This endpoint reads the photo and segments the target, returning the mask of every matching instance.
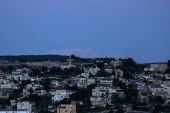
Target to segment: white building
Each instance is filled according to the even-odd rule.
[[[89,74],[96,75],[97,72],[100,71],[100,68],[95,67],[97,68],[85,68],[84,66],[84,72],[85,74]]]
[[[18,109],[22,110],[20,109],[25,110],[29,110],[29,113],[32,113],[32,103],[29,101],[19,101],[17,104],[17,109]]]
[[[111,97],[90,97],[90,100],[93,106],[101,106],[105,107],[107,103],[108,104],[110,105],[112,100]]]
[[[111,84],[112,86],[113,82],[113,78],[103,78],[100,80],[100,84]]]
[[[35,90],[38,89],[43,89],[43,86],[39,84],[27,84],[26,89],[23,89],[23,96],[31,95],[30,94],[30,92],[29,91],[31,87],[33,89],[33,93],[35,93]]]
[[[2,109],[1,108],[0,113],[30,113],[29,110],[25,109],[27,110],[23,109],[25,110],[21,109]]]
[[[89,77],[89,73],[82,73],[81,72],[80,77],[83,77],[88,78]]]
[[[155,92],[164,92],[165,91],[164,87],[160,86],[151,86],[150,91]]]
[[[108,73],[112,73],[113,70],[111,69],[105,69],[105,74],[107,72]]]
[[[115,69],[115,74],[120,77],[122,78],[123,76],[123,70],[119,68],[120,69]]]
[[[79,88],[87,88],[87,86],[91,84],[95,84],[96,82],[97,81],[93,78],[78,78],[77,85]]]
[[[29,76],[19,75],[15,75],[14,78],[14,80],[20,81],[21,80],[30,80],[32,78]]]
[[[114,67],[115,68],[118,66],[122,65],[122,61],[112,61],[110,62]]]
[[[168,67],[169,66],[165,63],[153,63],[155,64],[150,64],[150,67],[148,68],[144,68],[144,71],[156,71],[154,72],[158,71],[165,72],[165,71]]]
[[[61,86],[58,86],[55,90],[55,94],[56,95],[52,96],[52,100],[55,101],[59,101],[64,99],[65,98],[69,98],[69,95],[75,92],[72,92],[68,90],[67,90]]]
[[[31,69],[25,68],[21,69],[16,69],[16,72],[11,73],[13,74],[30,74],[31,73]]]
[[[111,99],[112,95],[117,95],[122,98],[124,98],[124,91],[123,93],[122,89],[118,88],[115,88],[114,86],[107,84],[98,84],[97,88],[96,86],[95,89],[92,89],[92,96],[90,98],[91,103],[95,106],[104,106],[108,103],[109,104],[111,104]]]
[[[74,104],[60,104],[62,105],[58,105],[57,108],[57,113],[76,113],[76,105]]]

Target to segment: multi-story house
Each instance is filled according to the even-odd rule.
[[[113,61],[109,62],[114,66],[115,69],[117,66],[121,66],[122,65],[122,61]]]
[[[76,113],[76,105],[74,104],[60,104],[62,105],[58,105],[57,108],[57,113]]]
[[[96,82],[97,81],[93,78],[78,78],[77,85],[79,88],[87,88],[87,86],[91,84],[95,84]]]
[[[154,95],[156,96],[160,96],[164,98],[165,98],[169,95],[168,94],[167,92],[155,92]]]
[[[0,73],[0,79],[6,79],[6,75],[4,73]]]
[[[23,110],[27,110],[28,108],[29,112],[30,113],[32,113],[34,103],[32,103],[29,101],[21,101],[17,102],[17,109]]]
[[[88,78],[89,77],[89,73],[82,73],[78,76]]]
[[[19,75],[15,75],[14,78],[14,80],[20,81],[21,80],[31,80],[31,77],[29,76]]]
[[[17,104],[17,100],[10,100],[11,104],[11,106],[16,106]]]
[[[150,64],[150,67],[148,68],[144,68],[144,71],[150,71],[155,72],[160,71],[161,72],[165,72],[165,71],[168,67],[169,66],[165,63],[153,63],[155,64]]]
[[[73,93],[75,93],[69,90],[67,90],[61,86],[58,86],[55,90],[55,94],[56,95],[52,96],[52,100],[55,101],[59,101],[64,99],[65,98],[69,98],[69,95]]]
[[[156,86],[160,86],[160,84],[161,86],[160,81],[152,81],[152,85]]]
[[[151,86],[150,91],[157,92],[164,92],[165,91],[164,87],[160,86]]]
[[[36,92],[39,96],[43,96],[43,95],[47,94],[46,90],[36,90]]]
[[[79,88],[85,88],[86,80],[86,78],[78,78],[77,85]]]
[[[92,96],[90,98],[91,103],[95,106],[97,105],[100,106],[104,106],[108,103],[109,104],[111,104],[111,99],[112,95],[117,95],[122,98],[124,97],[124,91],[123,93],[122,89],[118,88],[114,88],[116,87],[108,84],[98,84],[96,88],[95,86],[95,89],[92,89]]]
[[[0,88],[0,98],[8,98],[9,96],[9,94],[11,94],[13,90],[12,88]]]
[[[142,102],[146,102],[147,98],[147,93],[148,93],[148,98],[151,98],[152,96],[152,92],[146,92],[141,92],[139,98],[140,101]]]
[[[113,78],[103,78],[100,80],[100,84],[108,84],[112,85],[113,83]]]
[[[31,73],[31,69],[25,68],[21,69],[16,69],[16,72],[12,72],[15,74],[30,74]]]
[[[95,106],[104,106],[105,108],[106,104],[109,104],[110,105],[112,100],[111,97],[90,97],[91,104]]]
[[[87,78],[86,81],[85,87],[86,85],[86,87],[91,84],[96,84],[96,79],[92,78]]]
[[[117,76],[122,78],[123,76],[123,70],[119,68],[120,69],[115,69],[115,73]]]
[[[169,95],[170,93],[170,85],[164,85],[163,88],[164,86],[164,91],[168,93]]]
[[[84,66],[84,72],[85,74],[89,74],[96,75],[97,72],[100,71],[100,68],[95,67],[97,68],[85,68]]]
[[[108,73],[112,73],[113,70],[111,69],[105,69],[105,74],[107,72]]]
[[[28,109],[2,109],[1,108],[0,113],[30,113]]]
[[[42,90],[43,88],[43,86],[39,84],[27,84],[26,89],[23,89],[23,96],[25,96],[30,95],[30,91],[28,91],[32,88],[33,89],[33,93],[37,93],[34,91],[37,89]]]
[[[145,83],[136,82],[135,85],[136,83],[137,88],[139,91],[143,91],[145,88]]]

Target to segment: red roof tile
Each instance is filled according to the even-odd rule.
[[[102,78],[102,80],[113,80],[113,78]]]
[[[148,92],[142,92],[142,94],[146,93]],[[152,92],[149,92],[147,93],[152,94]]]
[[[117,87],[110,84],[99,84],[96,86],[101,87]]]
[[[67,90],[61,86],[59,86],[55,89],[58,90]]]
[[[155,96],[164,95],[164,96],[169,94],[166,92],[155,92]]]
[[[114,76],[118,76],[116,75],[111,75]]]
[[[124,71],[120,68],[119,69],[120,71]]]

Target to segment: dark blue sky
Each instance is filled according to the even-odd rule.
[[[132,57],[137,63],[154,62],[165,62],[170,59],[170,0],[47,0],[26,0],[28,1],[20,0],[0,0],[0,55],[8,55],[43,54],[56,54],[67,55],[74,54],[81,57],[106,57],[123,58]]]

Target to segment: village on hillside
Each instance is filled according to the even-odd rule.
[[[0,60],[0,113],[16,113],[16,111],[19,113],[48,113],[52,112],[57,113],[138,113],[151,112],[156,113],[160,111],[163,112],[170,112],[170,60],[165,63],[152,63],[145,65],[136,63],[132,58],[123,59],[105,58],[101,58],[78,60],[78,57],[71,55],[65,59],[55,60],[38,60],[33,62],[29,62],[23,59],[18,61],[12,62],[4,60]]]

